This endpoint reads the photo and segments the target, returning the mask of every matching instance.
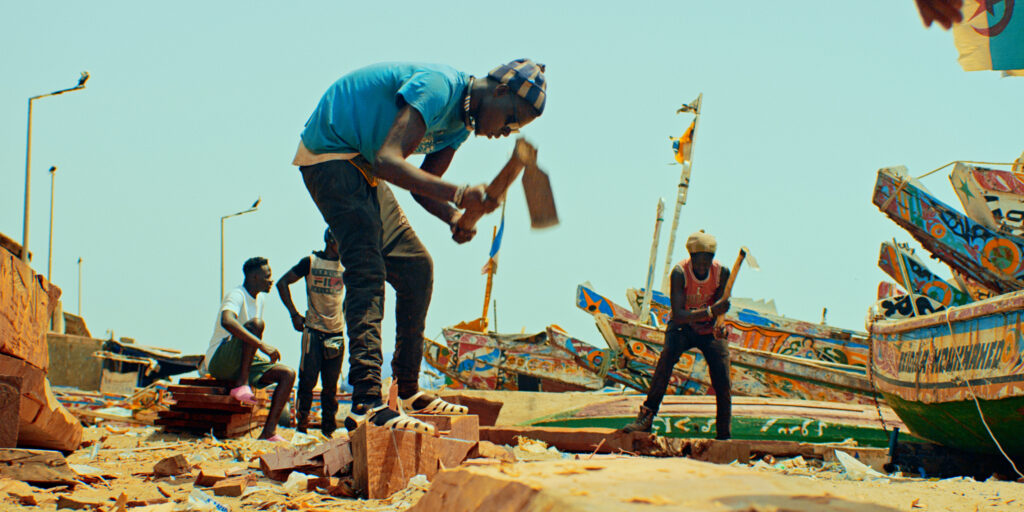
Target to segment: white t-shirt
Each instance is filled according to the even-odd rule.
[[[208,361],[212,358],[217,349],[223,341],[232,335],[221,325],[221,314],[225,311],[231,311],[235,313],[240,324],[244,324],[252,318],[262,318],[264,306],[264,297],[261,293],[255,298],[250,295],[242,284],[227,294],[216,316],[213,334],[203,364],[202,371],[206,371]]]

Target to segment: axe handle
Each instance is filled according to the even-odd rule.
[[[746,256],[746,252],[741,249],[732,267],[721,299],[729,299],[731,295],[731,291],[741,265]]]
[[[531,157],[535,159],[535,153],[531,145],[523,139],[519,139],[511,157],[505,166],[485,189],[488,197],[497,200],[501,198],[526,165],[525,158]],[[460,229],[468,230],[474,228],[478,220],[484,215],[484,210],[466,209],[459,221],[458,225]]]

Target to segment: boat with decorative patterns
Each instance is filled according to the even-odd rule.
[[[883,404],[879,406],[771,398],[747,397],[733,397],[731,426],[733,438],[746,439],[791,441],[815,443],[841,443],[853,438],[859,446],[874,447],[886,447],[889,441],[889,430],[900,428],[899,441],[904,442],[919,441],[907,429],[893,411]],[[652,431],[660,436],[687,438],[709,438],[715,435],[716,404],[713,396],[665,396],[654,422]],[[528,424],[537,426],[587,428],[621,428],[632,421],[645,397],[635,395],[618,397],[564,412],[532,420]]]
[[[886,401],[916,435],[945,446],[983,454],[997,454],[999,450],[993,437],[1018,465],[1024,463],[1024,351],[1021,326],[1024,322],[1024,291],[1007,294],[928,315],[899,320],[872,318],[868,324],[873,350],[870,367],[871,379]]]
[[[605,381],[595,373],[577,363],[571,356],[547,343],[547,332],[528,335],[515,334],[483,333],[454,328],[446,328],[441,331],[455,359],[454,367],[459,379],[474,389],[501,389],[527,391],[580,391],[602,389]]]
[[[871,404],[876,400],[863,367],[806,358],[787,355],[748,348],[738,344],[730,344],[732,390],[735,395],[773,397]],[[621,351],[624,357],[642,362],[655,367],[664,343],[664,330],[640,323],[631,312],[627,315],[622,313],[625,309],[583,285],[579,285],[576,305],[594,315],[599,330],[610,345]],[[710,385],[710,378],[702,354],[694,349],[683,353],[673,370],[679,377],[694,383],[692,389],[697,393],[704,393]],[[726,329],[739,333],[756,331],[757,326],[726,317]],[[618,312],[621,316],[609,316],[602,311]]]
[[[654,368],[639,361],[621,357],[618,352],[608,349],[599,349],[568,334],[558,326],[548,326],[547,331],[549,344],[569,354],[580,365],[604,379],[606,383],[613,385],[621,385],[644,393],[648,391]],[[673,373],[666,394],[685,394],[687,380],[681,379]]]
[[[970,218],[992,230],[1006,232],[1019,236],[1024,235],[1024,180],[1021,175],[1010,171],[984,168],[957,161],[949,177],[953,188],[964,207],[964,211]]]
[[[945,310],[947,307],[967,304],[975,301],[968,292],[962,289],[959,283],[944,280],[932,273],[928,268],[913,252],[907,244],[895,244],[888,242],[882,242],[877,266],[907,290],[907,294],[898,293],[894,290],[887,294],[880,294],[879,300],[876,304],[876,309],[880,315],[891,319],[908,318]]]
[[[774,303],[733,297],[731,307],[724,317],[724,335],[731,345],[807,359],[859,366],[867,364],[868,342],[866,333],[821,324],[816,324],[786,317],[775,313]],[[670,298],[655,289],[650,308],[660,325],[667,325],[671,315]],[[627,292],[627,299],[638,311],[643,298],[643,292],[630,288]]]
[[[904,228],[934,256],[961,273],[997,293],[1004,293],[1024,289],[1024,239],[988,228],[935,198],[915,179],[908,177],[905,167],[879,169],[873,195],[873,203],[897,224]]]

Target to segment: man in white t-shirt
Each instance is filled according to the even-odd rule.
[[[276,384],[269,413],[260,438],[275,441],[283,441],[282,437],[276,434],[277,423],[291,393],[295,379],[295,371],[278,362],[281,356],[276,348],[262,341],[264,298],[259,294],[269,292],[273,282],[269,262],[263,257],[253,257],[243,264],[244,283],[225,296],[217,317],[212,338],[202,368],[216,379],[232,381],[234,386],[229,395],[245,403],[254,403],[254,394],[250,386],[265,387]],[[265,353],[269,360],[260,355],[257,351]]]

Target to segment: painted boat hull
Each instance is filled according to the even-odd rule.
[[[1024,239],[990,229],[966,216],[930,195],[918,182],[905,177],[901,169],[886,168],[879,170],[873,196],[873,203],[896,223],[905,229],[933,255],[954,269],[979,282],[987,288],[1003,293],[1024,289]]]
[[[478,378],[484,381],[477,385],[500,386],[481,389],[510,389],[525,390],[519,382],[523,376],[559,384],[559,390],[594,390],[604,387],[604,381],[588,369],[578,364],[568,355],[547,343],[547,333],[543,332],[527,336],[490,333],[486,334],[446,327],[442,332],[446,341],[456,355],[456,370],[463,380]]]
[[[865,375],[863,367],[818,361],[752,349],[733,344],[730,348],[732,391],[734,395],[787,398],[873,404],[876,398]],[[624,357],[655,367],[664,344],[664,331],[629,319],[608,317],[601,313],[600,305],[607,303],[605,310],[614,311],[614,302],[581,284],[578,295],[587,297],[586,303],[599,305],[592,311],[609,344],[615,344]],[[703,356],[699,351],[691,350],[683,354],[673,370],[678,379],[687,380],[686,388],[696,394],[706,393],[711,383]],[[746,324],[733,319],[727,319],[726,331],[749,332],[756,330],[757,326]]]
[[[901,430],[900,441],[918,441],[890,408],[883,405],[878,409],[873,406],[799,400],[733,397],[731,431],[734,438],[822,443],[839,443],[853,437],[860,446],[887,447],[888,435],[882,428],[891,429],[898,426]],[[687,438],[709,438],[715,435],[715,401],[713,397],[699,396],[666,396],[653,425],[654,432],[661,436]],[[636,395],[621,397],[530,421],[531,425],[581,428],[586,427],[621,428],[633,420],[645,397]]]
[[[814,324],[751,308],[738,307],[734,306],[726,314],[724,336],[731,345],[815,360],[863,366],[867,363],[868,347],[867,334],[822,324]],[[667,324],[672,313],[669,297],[655,290],[651,303],[651,311],[656,314],[662,326]],[[643,297],[643,291],[627,290],[627,297],[635,304],[639,304]]]
[[[556,328],[548,327],[548,343],[569,355],[580,365],[599,376],[603,375],[606,382],[621,385],[645,393],[649,390],[653,368],[626,358],[618,357],[616,352],[606,349],[599,349],[587,343],[572,337]],[[686,394],[685,382],[673,376],[666,391],[667,394]]]
[[[919,436],[946,446],[976,453],[995,454],[999,451],[984,426],[975,403],[976,398],[995,437],[1018,464],[1024,462],[1024,371],[1024,343],[1021,326],[1024,322],[1024,292],[1015,292],[940,313],[904,320],[880,320],[869,323],[873,347],[871,375],[875,385],[904,422]]]
[[[974,301],[967,292],[935,275],[922,261],[913,254],[902,247],[898,247],[889,242],[882,242],[880,249],[878,266],[899,284],[910,283],[911,289],[906,292],[927,296],[943,307],[950,307],[961,306]],[[898,257],[902,257],[903,264],[901,269]],[[902,268],[906,268],[907,276],[903,275]]]
[[[957,163],[949,177],[950,181],[968,216],[974,220],[994,231],[1008,231],[1017,236],[1024,234],[1024,183],[1017,174],[1010,171],[982,168],[963,163]]]

